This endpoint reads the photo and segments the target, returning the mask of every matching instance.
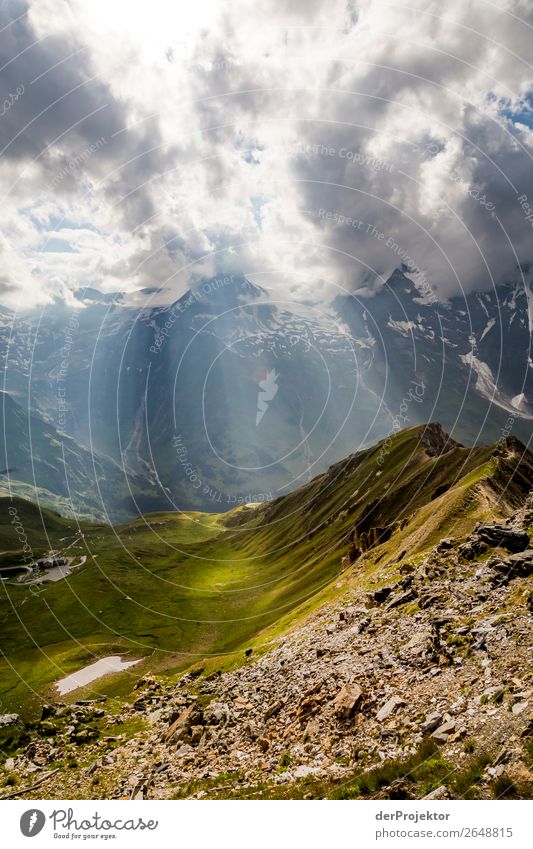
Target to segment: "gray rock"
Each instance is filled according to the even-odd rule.
[[[4,727],[5,726],[9,726],[19,724],[21,720],[19,715],[15,713],[5,714],[0,715],[0,726]]]
[[[524,551],[529,545],[529,535],[522,531],[516,531],[505,526],[493,524],[479,527],[474,533],[480,539],[491,547],[496,547],[503,548],[511,552],[515,553]]]
[[[382,722],[388,718],[396,709],[398,706],[405,705],[405,701],[398,696],[392,696],[378,712],[376,716],[376,721]]]
[[[528,577],[533,574],[533,548],[519,553],[513,554],[503,560],[496,562],[493,567],[497,574],[495,580],[499,583],[507,583],[517,577]]]
[[[431,737],[437,742],[442,743],[446,743],[449,737],[455,730],[455,720],[450,720],[437,728],[432,734]]]
[[[447,789],[444,785],[440,786],[423,797],[421,798],[424,800],[444,800],[451,799]]]
[[[396,596],[386,605],[386,609],[389,610],[399,607],[407,603],[416,599],[417,595],[416,591],[412,587],[406,591],[398,596]]]
[[[90,726],[86,726],[80,730],[74,729],[74,733],[71,733],[70,737],[75,743],[80,744],[87,743],[98,738],[100,733],[98,729]]]
[[[426,716],[426,720],[420,725],[420,729],[423,734],[427,734],[432,732],[438,728],[441,723],[443,718],[441,713],[435,712]]]
[[[227,724],[231,717],[231,712],[228,705],[226,703],[218,702],[212,702],[206,709],[204,713],[205,721],[209,724]]]
[[[318,767],[314,767],[306,765],[299,765],[293,772],[294,778],[298,779],[305,778],[312,775],[315,775],[322,770]]]

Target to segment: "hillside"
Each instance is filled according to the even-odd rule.
[[[2,466],[0,473],[0,496],[12,496],[37,502],[43,507],[86,521],[123,521],[131,516],[133,509],[130,490],[119,465],[107,457],[87,448],[43,418],[38,412],[26,410],[6,392],[0,392],[2,427],[0,431],[0,454]],[[139,497],[148,505],[153,495],[147,483],[134,477],[129,481]]]
[[[64,720],[70,709],[45,708],[63,762],[78,751],[83,770],[73,772],[72,794],[133,793],[127,773],[148,753],[167,764],[163,778],[144,781],[146,794],[209,792],[216,783],[197,784],[206,772],[214,777],[236,771],[230,794],[300,793],[299,778],[314,786],[301,792],[330,795],[336,774],[345,780],[383,760],[413,758],[419,746],[454,744],[459,748],[486,723],[488,709],[507,710],[495,724],[499,735],[519,734],[528,715],[527,674],[522,670],[531,616],[526,605],[531,559],[526,551],[532,518],[526,504],[533,473],[533,457],[513,438],[492,447],[463,448],[434,424],[407,430],[349,457],[300,489],[269,504],[236,508],[228,514],[151,514],[120,528],[85,525],[67,535],[59,526],[50,530],[50,546],[68,548],[81,561],[65,580],[30,587],[13,579],[5,582],[1,616],[3,707],[21,714],[26,721],[39,718],[43,699],[57,700],[52,682],[100,657],[119,654],[143,660],[126,673],[110,675],[68,697],[109,696],[108,706],[99,718],[79,705],[79,723],[92,722],[95,738],[109,733],[116,720],[124,729],[122,745],[76,741]],[[419,728],[426,714],[440,715],[440,725],[453,724],[429,743]],[[454,704],[468,693],[484,706],[457,723]],[[110,762],[92,791],[87,769],[109,749]],[[29,759],[19,755],[11,765],[23,779]],[[375,713],[394,697],[394,704],[376,725]],[[158,678],[144,679],[140,699],[131,689],[149,672]],[[37,726],[39,753],[52,745],[42,740]],[[167,739],[169,724],[183,716]],[[490,529],[473,531],[480,520]],[[494,745],[487,739],[487,758]]]

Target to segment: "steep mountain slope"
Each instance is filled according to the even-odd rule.
[[[107,520],[106,505],[113,504],[112,520],[126,519],[130,514],[128,507],[129,494],[120,467],[108,458],[87,449],[46,421],[37,413],[28,413],[5,392],[0,392],[2,427],[0,434],[0,453],[2,465],[0,476],[0,494],[18,496],[37,500],[43,507],[51,507],[66,516],[75,516],[80,519],[90,520],[94,519]],[[141,492],[147,488],[146,481],[140,480],[135,482]]]
[[[99,770],[100,782],[96,795],[140,798],[457,799],[533,798],[533,728],[530,650],[533,627],[533,548],[527,548],[533,527],[532,497],[503,524],[480,524],[468,536],[445,538],[421,557],[399,556],[370,573],[354,564],[335,583],[334,597],[323,595],[315,610],[267,631],[248,650],[248,660],[234,661],[234,670],[217,660],[199,665],[175,685],[148,676],[138,684],[134,705],[123,708],[122,721],[142,717],[149,727],[113,752],[113,761]],[[83,778],[84,794],[96,794]]]
[[[415,381],[424,384],[424,390],[409,407],[408,416],[440,420],[446,429],[467,443],[497,440],[503,432],[512,432],[527,444],[531,440],[533,415],[533,384],[531,320],[530,313],[531,291],[504,285],[491,292],[473,293],[441,303],[430,297],[422,296],[407,274],[397,271],[375,297],[364,302],[344,297],[337,298],[334,306],[355,337],[365,333],[374,340],[374,368],[383,375],[383,390],[392,409],[398,409],[406,389]]]

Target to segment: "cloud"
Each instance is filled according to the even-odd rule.
[[[340,288],[370,295],[405,258],[416,266],[442,298],[520,276],[533,259],[526,203],[533,203],[531,69],[528,60],[533,10],[519,0],[492,5],[451,0],[444,12],[440,3],[417,0],[407,8],[376,0],[345,1],[259,0],[252,12],[244,0],[223,4],[200,0],[190,9],[156,0],[151,8],[128,14],[128,4],[83,0],[58,1],[24,2],[13,0],[0,10],[0,63],[5,101],[0,123],[0,187],[3,197],[5,299],[43,301],[87,284],[106,291],[161,287],[170,300],[201,276],[238,270],[309,299],[328,297]]]
[[[374,270],[375,286],[397,266],[397,254],[404,251],[425,271],[442,297],[491,285],[517,276],[517,264],[531,261],[530,231],[517,202],[518,194],[533,194],[530,128],[517,126],[501,113],[500,102],[512,91],[515,99],[530,87],[530,67],[522,60],[512,58],[513,48],[522,46],[522,28],[508,25],[506,15],[488,13],[476,21],[471,7],[451,3],[442,19],[437,4],[422,4],[416,19],[396,11],[378,21],[380,3],[367,3],[350,35],[350,49],[344,53],[359,57],[356,66],[340,60],[327,92],[322,92],[317,112],[321,119],[309,123],[305,138],[308,152],[301,154],[295,166],[302,185],[303,204],[313,217],[319,234],[336,256],[336,264],[345,280],[368,283],[368,268]],[[323,208],[366,223],[358,231],[319,214]],[[491,34],[498,31],[501,44],[496,44]],[[491,68],[490,80],[483,68]]]

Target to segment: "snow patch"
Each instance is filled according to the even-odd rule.
[[[493,318],[491,318],[487,323],[487,324],[479,340],[481,342],[483,339],[490,331],[495,325],[497,321]]]
[[[511,403],[513,407],[522,412],[527,412],[527,401],[526,397],[524,393],[520,393],[511,399]]]
[[[416,324],[411,321],[397,321],[392,319],[390,316],[386,325],[407,338],[412,330],[416,329]]]

